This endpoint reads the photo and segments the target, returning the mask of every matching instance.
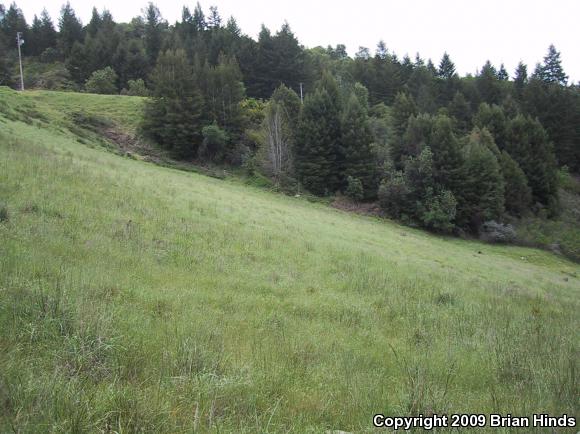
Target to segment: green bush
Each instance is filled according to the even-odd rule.
[[[227,133],[215,124],[213,124],[202,128],[203,140],[201,148],[200,146],[199,154],[201,158],[207,160],[215,162],[223,159],[225,148],[228,138]]]
[[[410,191],[402,172],[398,171],[389,179],[387,179],[382,182],[378,193],[379,203],[382,209],[390,216],[397,219],[401,218],[407,209],[408,197]]]
[[[43,63],[53,63],[58,61],[61,57],[62,56],[59,50],[55,48],[51,47],[49,47],[42,52],[40,57],[40,61]]]
[[[143,79],[139,79],[135,80],[129,80],[127,84],[128,86],[127,95],[134,96],[140,96],[144,97],[149,96],[150,92],[147,88]]]
[[[118,92],[116,85],[117,75],[114,70],[110,67],[106,67],[106,68],[99,70],[93,72],[90,77],[85,84],[85,89],[88,93],[105,94],[117,94]]]
[[[495,243],[510,243],[516,240],[517,235],[515,230],[513,226],[509,224],[505,224],[497,222],[493,220],[484,223],[480,229],[480,238],[485,241]]]
[[[345,192],[346,196],[353,200],[358,202],[363,199],[364,194],[362,182],[357,178],[348,175],[347,182],[347,187]]]
[[[0,222],[8,221],[9,219],[9,212],[7,207],[6,204],[2,203],[0,203]]]
[[[449,233],[455,228],[454,222],[456,215],[457,202],[453,194],[448,190],[443,190],[442,192],[431,198],[427,201],[426,210],[423,214],[422,217],[423,224],[428,228],[438,232]]]

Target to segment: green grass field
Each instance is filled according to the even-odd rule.
[[[324,432],[328,430],[372,432],[372,414],[409,415],[436,413],[508,413],[525,416],[538,413],[579,415],[580,297],[580,266],[544,251],[515,247],[504,247],[437,237],[383,220],[349,214],[328,207],[246,186],[233,180],[220,180],[162,167],[113,154],[87,136],[80,139],[70,130],[67,115],[78,110],[107,118],[134,132],[141,102],[138,98],[40,92],[20,94],[0,89],[0,341],[0,432],[37,433],[92,432]]]

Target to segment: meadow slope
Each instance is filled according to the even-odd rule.
[[[165,168],[112,154],[91,133],[78,137],[69,116],[78,109],[107,118],[134,132],[141,102],[139,98],[36,92],[21,95],[0,89],[0,432],[323,432],[328,429],[370,433],[373,414],[408,415],[463,412],[529,415],[536,412],[579,416],[580,266],[544,251],[515,247],[503,247],[434,236],[386,221],[349,214],[328,207],[223,180]]]

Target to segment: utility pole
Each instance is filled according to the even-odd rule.
[[[301,104],[303,104],[303,84],[301,81],[300,86],[300,94]]]
[[[21,91],[24,91],[23,68],[22,67],[21,46],[24,42],[24,41],[25,40],[21,39],[22,32],[17,32],[17,40],[19,59],[20,74],[21,84]]]

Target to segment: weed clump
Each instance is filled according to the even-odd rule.
[[[9,219],[10,217],[8,208],[6,204],[0,202],[0,223],[9,221]]]
[[[492,243],[510,243],[515,241],[517,235],[515,230],[512,225],[500,223],[493,220],[484,223],[481,228],[480,233],[480,238],[485,241]]]

